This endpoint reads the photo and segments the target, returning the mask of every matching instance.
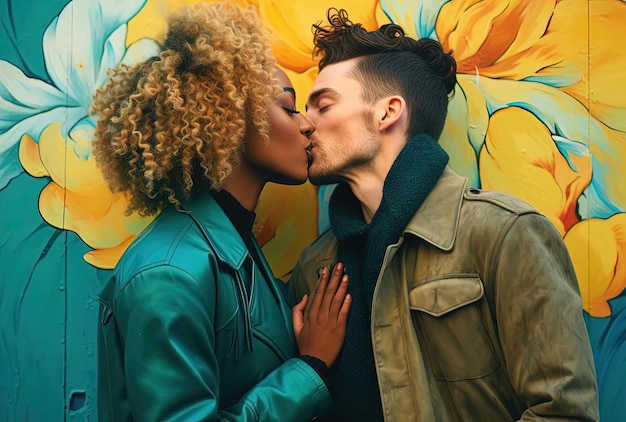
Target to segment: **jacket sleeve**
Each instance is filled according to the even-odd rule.
[[[308,420],[327,411],[331,403],[330,395],[325,385],[312,368],[300,359],[294,358],[288,360],[274,370],[243,396],[238,403],[226,409],[220,407],[219,379],[230,375],[221,373],[215,353],[215,339],[213,321],[215,298],[207,298],[207,292],[201,289],[197,281],[182,270],[167,265],[147,270],[135,276],[122,292],[114,313],[124,341],[124,368],[130,406],[136,419],[150,421],[196,420],[211,421],[225,420],[240,421],[299,421]]]
[[[574,420],[595,421],[599,419],[598,396],[593,357],[587,330],[583,317],[582,304],[576,277],[568,252],[559,233],[545,217],[533,213],[518,216],[504,237],[495,268],[496,296],[496,318],[504,359],[513,384],[523,402],[528,406],[520,420]]]

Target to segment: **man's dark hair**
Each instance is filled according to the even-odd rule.
[[[445,121],[449,96],[454,90],[456,83],[456,63],[450,54],[445,53],[440,43],[435,40],[427,38],[416,40],[405,35],[401,26],[394,24],[386,24],[373,31],[367,31],[359,24],[353,24],[348,18],[347,11],[330,8],[327,13],[328,25],[320,23],[314,24],[314,57],[322,56],[318,66],[320,70],[329,65],[357,58],[357,63],[353,71],[354,77],[363,85],[364,101],[370,104],[381,98],[391,95],[401,95],[406,101],[409,114],[408,136],[412,136],[419,133],[427,133],[435,139],[440,137]]]

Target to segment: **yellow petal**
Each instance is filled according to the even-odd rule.
[[[304,248],[314,241],[317,236],[317,197],[316,188],[308,182],[298,186],[289,186],[274,184],[268,184],[262,192],[255,210],[257,217],[254,231],[271,268],[277,278],[287,280],[287,275],[294,267],[300,254]]]
[[[348,10],[350,21],[361,23],[366,29],[376,29],[379,25],[379,19],[384,18],[376,0],[350,0],[342,1],[340,6],[335,2],[327,0],[305,2],[300,2],[276,0],[257,0],[260,15],[269,28],[272,34],[273,50],[279,64],[283,67],[301,73],[317,65],[317,61],[312,59],[313,45],[312,24],[326,19],[327,10],[331,7],[338,7]]]
[[[127,217],[123,214],[128,203],[123,195],[116,195],[108,198],[104,204],[94,203],[93,197],[87,200],[83,197],[54,183],[49,183],[41,192],[39,200],[39,207],[42,217],[50,224],[58,228],[74,231],[89,246],[93,248],[113,248],[127,241],[130,237],[139,233],[151,222],[154,217],[141,217],[136,214]],[[106,207],[105,213],[100,212]]]
[[[572,60],[580,60],[582,65],[588,67],[583,70],[583,75],[589,75],[589,78],[583,78],[573,86],[564,87],[563,90],[576,98],[588,107],[592,115],[610,127],[617,130],[626,131],[626,83],[624,83],[624,70],[626,66],[626,43],[620,41],[624,33],[624,24],[626,20],[626,4],[622,1],[589,1],[588,45],[589,51],[585,51],[585,44],[574,41],[564,36],[559,40],[561,44],[578,45],[578,55]]]
[[[84,260],[88,263],[98,268],[107,269],[113,269],[125,251],[136,237],[137,236],[131,236],[124,242],[116,247],[105,249],[98,249],[87,253],[83,255]]]
[[[199,2],[196,0],[148,0],[143,7],[128,23],[127,39],[126,44],[128,46],[142,38],[150,38],[162,42],[166,34],[167,28],[166,20],[172,11],[183,6],[192,6]],[[232,0],[227,1],[245,6],[250,2],[244,0],[240,1]],[[221,1],[215,0],[205,0],[205,3],[216,3]]]
[[[550,14],[547,7],[539,18],[540,39],[530,38],[531,43],[519,44],[527,47],[509,51],[490,66],[481,68],[481,73],[486,76],[495,77],[502,77],[518,80],[537,75],[551,78],[554,86],[564,86],[571,85],[581,80],[581,75],[588,73],[588,28],[589,24],[588,5],[587,0],[570,0],[558,2],[554,7],[553,2],[535,1],[528,1],[535,7],[546,6],[550,4],[553,9]],[[516,37],[523,41],[529,34],[524,32],[517,32]],[[535,24],[533,20],[523,17],[526,26]]]
[[[563,235],[578,219],[576,212],[577,199],[591,180],[590,160],[577,162],[577,171],[573,170],[556,146],[549,131],[531,112],[515,107],[510,107],[498,111],[491,116],[485,144],[480,154],[480,168],[481,180],[485,189],[509,192],[526,201],[545,214]]]
[[[62,136],[61,131],[62,122],[55,122],[45,127],[38,140],[39,146],[39,153],[42,163],[52,180],[61,186],[65,186],[65,154],[65,140]]]
[[[29,135],[25,134],[21,138],[19,146],[19,159],[21,164],[27,173],[34,177],[43,177],[49,175],[42,162],[39,153],[39,146]]]
[[[570,253],[577,275],[583,301],[583,307],[592,317],[607,317],[611,315],[611,310],[608,301],[620,295],[626,287],[626,214],[617,214],[606,220],[596,219],[584,220],[574,225],[566,235],[564,239]]]
[[[485,99],[475,85],[463,79],[459,79],[453,96],[448,107],[448,115],[439,143],[450,155],[450,166],[463,175],[469,178],[470,186],[480,186],[480,180],[478,172],[478,152],[481,147],[486,133],[489,120]]]
[[[475,68],[479,68],[482,74],[487,75],[489,67],[508,57],[524,51],[537,42],[544,33],[551,18],[555,5],[555,1],[501,0],[465,0],[463,1],[447,2],[442,8],[436,26],[436,31],[446,51],[452,49],[457,60],[459,73],[473,73]]]
[[[89,204],[89,208],[95,215],[100,216],[107,212],[110,207],[111,200],[111,193],[99,170],[96,165],[94,156],[90,156],[86,159],[77,156],[67,140],[62,137],[60,121],[46,126],[39,139],[39,149],[43,164],[48,171],[52,181],[60,187],[68,189],[85,204]]]

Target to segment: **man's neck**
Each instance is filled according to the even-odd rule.
[[[384,175],[382,179],[378,176],[374,174],[366,174],[358,178],[349,180],[348,183],[354,195],[360,202],[365,223],[369,223],[378,209],[382,200],[382,190],[384,182]]]
[[[381,144],[381,148],[376,157],[367,167],[362,167],[350,177],[346,179],[354,195],[360,201],[365,223],[370,223],[381,203],[383,195],[383,187],[388,174],[393,164],[406,144],[407,140],[403,142],[387,142],[383,141]]]

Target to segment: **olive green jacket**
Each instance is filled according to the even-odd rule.
[[[329,411],[331,399],[325,384],[314,370],[299,358],[291,324],[291,314],[265,261],[260,269],[254,264],[244,243],[226,215],[211,196],[185,205],[190,214],[166,208],[126,251],[98,299],[102,303],[98,337],[98,414],[100,422],[147,421],[307,421]]]
[[[401,238],[387,249],[374,293],[371,317],[371,336],[385,421],[448,421],[575,420],[598,421],[598,400],[593,357],[583,317],[581,299],[574,271],[562,238],[549,221],[528,205],[506,194],[468,189],[466,180],[447,168],[430,194],[406,227]],[[337,240],[329,230],[304,251],[293,273],[290,289],[290,301],[312,291],[317,282],[315,270],[337,263]]]

